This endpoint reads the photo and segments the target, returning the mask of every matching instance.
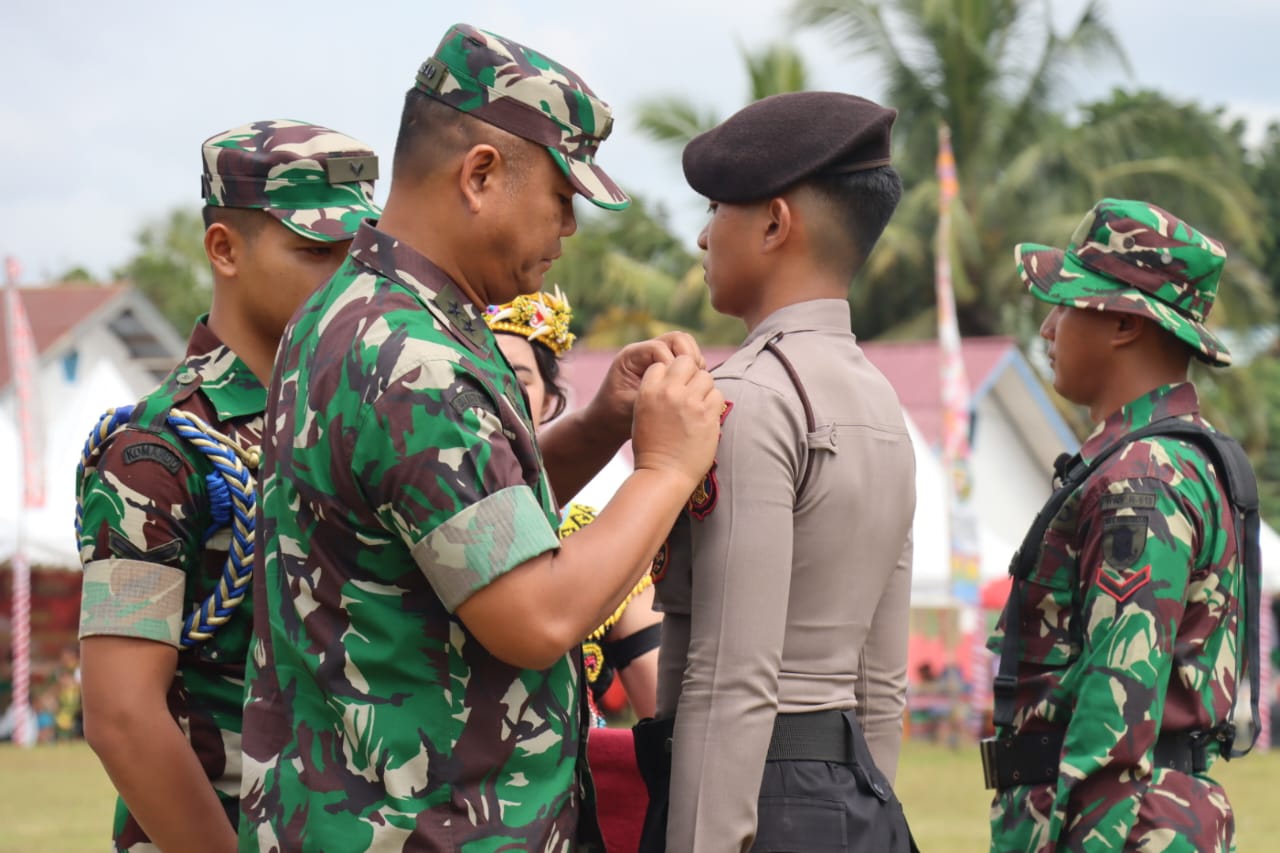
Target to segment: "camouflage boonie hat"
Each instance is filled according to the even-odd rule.
[[[1232,363],[1228,348],[1204,324],[1213,305],[1226,255],[1223,245],[1155,205],[1137,201],[1103,199],[1088,213],[1074,232],[1066,250],[1025,242],[1014,249],[1018,270],[1030,293],[1042,301],[1079,308],[1114,311],[1148,317],[1194,349],[1197,357],[1211,365],[1224,366]]]
[[[202,194],[208,206],[261,209],[301,236],[326,243],[351,239],[364,219],[380,217],[382,211],[373,203],[373,181],[377,178],[378,162],[375,154],[366,144],[325,127],[286,119],[254,122],[211,137],[202,144]]]
[[[581,77],[553,60],[521,44],[465,24],[456,24],[446,33],[434,55],[423,63],[417,74],[415,86],[420,91],[499,128],[546,147],[577,192],[601,208],[617,210],[627,207],[630,199],[594,160],[600,143],[609,136],[613,124],[610,108],[597,98]]]

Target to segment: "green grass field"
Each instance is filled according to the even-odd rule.
[[[0,853],[37,850],[73,853],[108,850],[113,791],[96,758],[83,743],[46,745],[26,751],[0,744]],[[953,752],[927,743],[909,742],[905,748],[897,788],[923,853],[963,853],[986,850],[988,795],[981,787],[980,766],[973,748]],[[1279,751],[1217,766],[1217,771],[1233,802],[1238,824],[1238,848],[1243,853],[1275,849],[1275,839],[1280,837],[1280,808],[1276,807],[1276,788],[1280,786],[1280,755]]]

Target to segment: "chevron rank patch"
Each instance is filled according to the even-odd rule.
[[[1147,565],[1135,573],[1125,573],[1116,571],[1107,566],[1099,573],[1098,584],[1102,591],[1109,595],[1118,602],[1123,603],[1150,582],[1151,566]]]

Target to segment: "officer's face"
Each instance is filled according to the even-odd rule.
[[[757,234],[760,216],[760,204],[743,205],[712,202],[709,207],[710,219],[698,237],[698,246],[706,252],[703,262],[705,279],[708,285],[711,304],[719,313],[742,318],[751,313],[758,271],[754,262],[758,255],[751,250],[758,245]]]
[[[237,280],[244,286],[236,288],[245,301],[247,320],[264,340],[278,339],[292,316],[310,294],[331,277],[346,256],[351,240],[328,243],[312,240],[296,234],[274,219],[270,219],[252,239],[245,242],[237,272]]]
[[[529,400],[530,411],[535,430],[540,426],[547,403],[546,386],[538,366],[531,342],[522,336],[506,333],[500,333],[495,336],[500,349],[510,363],[518,379],[524,387]]]
[[[1091,406],[1100,400],[1107,380],[1111,373],[1112,339],[1117,320],[1112,312],[1080,309],[1056,304],[1041,325],[1040,335],[1046,341],[1050,365],[1054,372],[1054,387],[1065,398],[1080,405]]]
[[[483,298],[490,304],[504,303],[517,296],[536,293],[543,288],[546,273],[562,251],[561,240],[576,232],[576,219],[573,208],[575,190],[543,147],[520,140],[526,147],[505,171],[497,194],[489,197],[487,244],[490,263],[485,277]]]

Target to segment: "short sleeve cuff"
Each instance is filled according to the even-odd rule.
[[[183,597],[186,579],[184,572],[171,566],[126,559],[106,559],[88,563],[85,567],[82,592],[82,603],[79,638],[100,635],[129,637],[152,640],[179,648],[183,615]]]
[[[448,610],[452,612],[469,597],[518,565],[559,546],[557,535],[532,489],[524,485],[502,489],[467,507],[437,527],[413,548],[413,557]]]

